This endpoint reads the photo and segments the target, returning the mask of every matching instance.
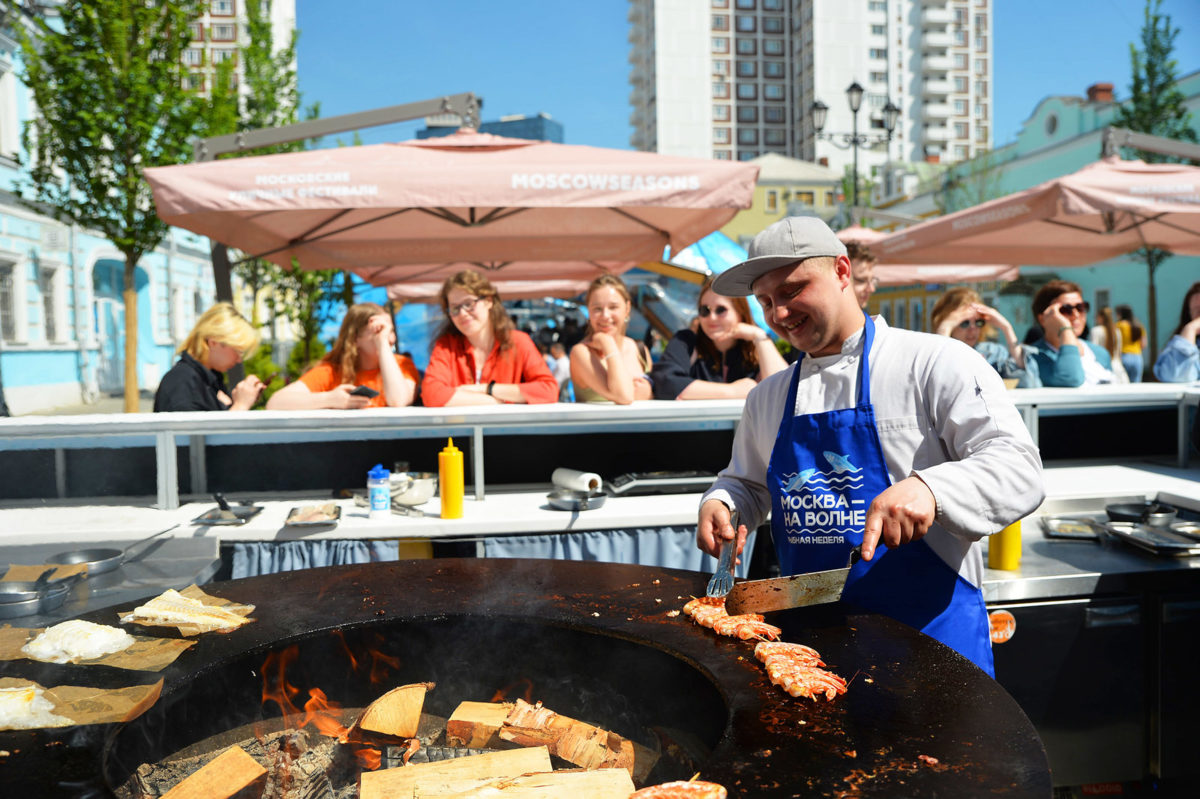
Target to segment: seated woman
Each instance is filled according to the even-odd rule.
[[[359,409],[369,407],[401,407],[413,404],[419,375],[411,359],[394,352],[396,340],[393,320],[386,310],[374,303],[358,303],[347,310],[334,345],[324,358],[293,382],[276,392],[267,403],[267,410],[324,409]],[[360,385],[379,393],[369,397],[355,392]]]
[[[1188,289],[1182,303],[1179,324],[1155,362],[1153,372],[1158,380],[1164,382],[1191,382],[1200,380],[1200,350],[1197,345],[1197,340],[1200,335],[1200,282],[1196,282]]]
[[[699,331],[684,329],[675,333],[651,373],[655,398],[665,400],[744,398],[760,380],[784,369],[787,365],[768,334],[753,323],[749,305],[745,297],[728,298],[711,291],[712,278],[702,286],[698,304]]]
[[[157,412],[233,410],[248,410],[253,406],[264,388],[262,381],[252,374],[235,385],[231,397],[226,384],[224,373],[254,352],[258,347],[259,335],[253,327],[231,304],[223,302],[213,306],[202,314],[180,348],[180,358],[161,380],[155,395],[153,410]]]
[[[447,406],[516,403],[553,403],[558,399],[558,384],[529,335],[516,329],[504,308],[498,293],[485,276],[466,269],[450,277],[443,284],[440,295],[442,307],[447,319],[435,342],[422,386],[423,403],[427,406]]]
[[[999,311],[984,304],[979,294],[971,288],[960,287],[948,290],[935,304],[931,312],[931,323],[936,333],[962,341],[974,349],[1006,380],[1017,380],[1017,387],[1026,388],[1040,385],[1035,367],[1027,361],[1026,354],[1010,323]],[[1005,344],[987,338],[993,327],[1003,334]]]
[[[646,346],[624,335],[633,309],[630,294],[622,281],[614,275],[605,274],[592,281],[585,296],[589,317],[587,333],[581,342],[572,347],[570,354],[571,377],[577,402],[611,402],[624,405],[636,400],[652,398],[651,381],[646,375],[653,365]]]
[[[1033,298],[1032,309],[1042,332],[1026,356],[1035,364],[1040,378],[1044,386],[1075,387],[1115,383],[1109,352],[1081,337],[1087,322],[1088,303],[1083,301],[1079,285],[1069,281],[1053,280],[1042,287]]]

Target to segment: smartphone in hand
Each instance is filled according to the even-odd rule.
[[[357,385],[350,393],[351,395],[362,396],[369,398],[373,398],[378,396],[379,392],[369,387],[361,385]]]

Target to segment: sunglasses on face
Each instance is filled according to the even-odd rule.
[[[726,315],[731,309],[726,306],[719,306],[711,307],[707,305],[701,305],[699,308],[699,314],[701,318],[708,318],[711,314],[721,318]]]
[[[462,312],[472,313],[479,302],[481,298],[477,297],[472,298],[455,305],[448,307],[448,313],[451,318],[459,316]]]
[[[983,328],[987,322],[983,319],[976,319],[974,320],[965,320],[959,323],[958,328],[964,330],[969,329],[972,325],[977,328]]]
[[[1064,315],[1085,314],[1089,311],[1090,307],[1089,303],[1087,301],[1073,305],[1065,304],[1059,306],[1060,313]]]

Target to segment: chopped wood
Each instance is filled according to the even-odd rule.
[[[412,738],[417,735],[425,694],[434,688],[435,684],[431,682],[423,682],[401,686],[389,691],[370,704],[357,721],[356,726],[363,730],[384,735],[406,738]]]
[[[531,705],[518,698],[498,734],[501,739],[527,746],[545,745],[550,753],[585,769],[621,767],[628,770],[636,782],[642,782],[657,761],[658,753],[610,731],[556,713],[538,703]]]
[[[513,703],[491,703],[463,701],[455,710],[446,723],[446,741],[449,746],[472,748],[496,748],[497,741],[496,734],[504,723],[513,707]]]
[[[413,795],[415,799],[464,799],[501,794],[508,799],[557,799],[567,795],[575,799],[627,799],[636,788],[627,770],[620,768],[593,770],[562,770],[554,772],[527,774],[518,777],[436,785],[418,785]]]
[[[359,784],[360,799],[390,799],[415,797],[418,786],[423,790],[432,790],[433,786],[467,780],[489,780],[508,777],[515,777],[525,774],[551,771],[552,767],[548,751],[543,746],[490,752],[486,754],[362,773]]]
[[[162,799],[227,799],[264,776],[267,770],[239,747],[230,748],[185,779],[163,795]]]

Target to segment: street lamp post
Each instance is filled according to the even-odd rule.
[[[811,105],[812,121],[817,140],[823,139],[842,149],[851,148],[853,153],[852,170],[853,187],[852,192],[853,207],[858,207],[858,150],[860,146],[872,147],[881,143],[889,145],[901,110],[889,100],[882,110],[885,135],[873,135],[859,134],[857,120],[863,97],[864,88],[855,81],[846,90],[847,101],[852,114],[852,133],[823,133],[829,107],[818,99]]]

